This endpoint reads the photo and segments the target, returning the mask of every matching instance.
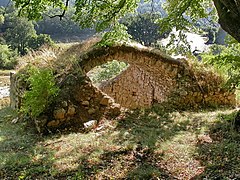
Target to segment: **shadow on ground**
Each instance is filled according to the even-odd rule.
[[[233,121],[237,112],[234,112],[230,114],[219,114],[217,118],[219,119],[213,124],[209,128],[209,135],[213,142],[199,142],[197,145],[197,151],[198,155],[196,158],[200,160],[202,165],[205,167],[205,171],[200,175],[195,177],[195,179],[240,179],[240,133],[234,127]]]
[[[23,179],[31,175],[32,178],[36,178],[39,176],[44,177],[47,173],[47,177],[52,164],[49,160],[49,155],[45,150],[44,153],[41,149],[36,149],[36,143],[43,139],[37,135],[35,130],[29,125],[24,122],[15,122],[17,115],[11,108],[7,107],[0,110],[0,179]],[[42,157],[38,157],[42,161],[35,161],[35,155],[40,155],[42,151],[43,155]]]
[[[0,175],[1,179],[205,179],[238,179],[240,170],[240,161],[239,157],[240,149],[240,135],[232,127],[232,120],[235,113],[229,112],[221,113],[221,111],[216,111],[182,112],[167,110],[160,107],[154,107],[151,109],[145,109],[128,112],[125,116],[118,120],[106,120],[100,129],[95,129],[87,133],[74,132],[72,133],[62,133],[40,137],[31,126],[23,122],[17,122],[15,125],[12,121],[17,115],[9,108],[0,109]]]

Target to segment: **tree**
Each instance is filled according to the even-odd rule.
[[[239,34],[240,28],[240,0],[213,0],[218,13],[219,18],[219,22],[222,28],[232,36],[239,42],[240,42],[240,32]]]
[[[4,16],[4,23],[0,25],[0,30],[2,37],[0,37],[0,43],[3,44],[8,44],[10,48],[14,50],[17,49],[18,53],[22,55],[26,54],[29,49],[36,49],[45,44],[51,45],[53,42],[50,37],[49,35],[43,34],[37,35],[32,21],[28,21],[28,19],[23,17],[19,17],[18,18],[16,10],[12,7],[8,7],[10,8],[7,8],[2,11]]]
[[[139,14],[136,16],[131,16],[125,20],[127,21],[123,23],[128,27],[128,32],[132,37],[135,40],[143,44],[144,45],[149,46],[152,44],[156,43],[159,39],[164,38],[167,33],[161,34],[160,35],[159,29],[159,25],[153,21],[156,21],[159,17],[161,15],[157,14],[145,13],[147,14]]]
[[[0,16],[0,25],[4,23],[4,17],[1,13]]]
[[[58,18],[50,18],[48,15],[44,15],[42,20],[36,22],[35,28],[37,32],[37,34],[48,34],[53,38],[58,41],[58,40],[62,41],[63,39],[68,40],[75,39],[76,37],[81,39],[92,35],[96,32],[92,29],[84,29],[84,30],[80,28],[78,23],[73,20],[72,18],[74,14],[74,9],[70,7],[68,11],[65,15],[63,19],[61,20]],[[53,14],[59,12],[56,10],[50,10],[48,14]]]
[[[183,29],[190,26],[189,24],[201,18],[209,18],[209,16],[212,16],[211,19],[217,18],[222,28],[232,36],[240,43],[239,26],[240,28],[240,0],[179,0],[167,0],[168,4],[167,8],[168,16],[165,20],[166,23],[170,24],[171,27],[176,25],[179,29]],[[214,17],[216,12],[217,17]],[[188,18],[185,17],[188,16]]]
[[[214,11],[213,6],[215,6],[218,14],[219,22],[223,29],[231,35],[240,43],[240,35],[239,31],[240,23],[240,0],[167,0],[168,3],[166,7],[167,7],[168,17],[163,19],[168,23],[170,27],[177,26],[177,29],[186,29],[189,22],[193,22],[200,17],[205,17],[210,14]],[[100,31],[112,26],[112,24],[116,24],[121,17],[127,13],[133,12],[139,4],[140,0],[107,0],[103,1],[97,0],[88,1],[84,0],[76,0],[74,5],[76,10],[75,12],[74,19],[80,23],[82,27],[94,27]],[[40,19],[43,13],[51,7],[63,9],[61,13],[50,16],[63,18],[69,5],[69,0],[64,1],[60,0],[44,0],[40,1],[18,0],[13,0],[15,4],[19,9],[19,13],[26,16],[30,19]],[[187,15],[191,18],[186,18]]]
[[[7,45],[1,45],[0,43],[0,68],[3,69],[13,69],[14,67],[17,63],[17,53],[16,51],[12,51]]]
[[[4,10],[1,6],[0,9],[0,24],[1,26],[4,22],[4,18],[5,20],[4,15]],[[1,32],[1,31],[0,30],[0,32]]]
[[[53,42],[49,35],[45,34],[41,34],[33,36],[28,40],[28,47],[34,50],[38,49],[40,47],[45,44],[48,45],[52,45],[53,43]]]
[[[8,28],[4,36],[4,37],[6,41],[11,47],[13,49],[17,49],[20,54],[23,55],[27,52],[28,44],[29,41],[32,37],[37,36],[34,27],[33,23],[25,18],[13,18],[11,22],[10,23],[10,27],[12,28]]]

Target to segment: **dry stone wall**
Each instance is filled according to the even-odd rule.
[[[94,67],[105,63],[114,59],[125,62],[130,64],[130,67],[117,77],[107,82],[103,83],[100,87],[101,90],[112,97],[123,106],[128,108],[149,107],[155,103],[170,103],[176,107],[181,109],[226,105],[235,106],[236,103],[234,91],[229,91],[221,87],[223,80],[220,76],[210,71],[207,71],[195,69],[184,59],[174,59],[164,54],[159,50],[147,48],[138,48],[131,46],[122,45],[105,48],[96,48],[84,54],[80,58],[80,64],[84,72],[86,73]]]
[[[120,110],[121,106],[115,103],[113,98],[104,93],[92,84],[91,80],[87,76],[77,73],[73,72],[66,74],[62,77],[57,78],[57,83],[60,88],[60,91],[55,101],[51,105],[51,106],[42,113],[40,117],[33,119],[36,125],[37,130],[41,133],[44,133],[48,131],[54,131],[57,129],[63,129],[67,127],[79,128],[83,128],[83,124],[91,120],[96,120],[98,121],[106,117],[111,117],[118,116],[121,112]],[[22,102],[24,93],[28,88],[24,81],[20,78],[19,74],[11,75],[11,105],[13,108],[20,109]]]
[[[171,93],[176,87],[176,82],[173,75],[162,72],[160,68],[154,75],[152,71],[145,71],[140,67],[132,65],[120,75],[110,81],[102,83],[100,86],[100,89],[107,94],[115,99],[115,101],[125,107],[132,108],[134,109],[140,107],[149,107],[155,102],[161,103],[167,101],[167,97],[169,97]]]
[[[115,99],[115,101],[125,107],[131,108],[146,107],[151,107],[155,103],[159,104],[166,103],[173,105],[178,109],[209,107],[223,105],[233,106],[236,104],[236,100],[234,92],[221,88],[222,80],[219,76],[206,72],[197,77],[194,73],[189,70],[187,65],[185,68],[181,69],[174,74],[171,72],[164,72],[164,69],[159,68],[156,70],[150,68],[148,71],[143,71],[140,67],[134,66],[130,66],[128,69],[115,78],[100,85],[100,89],[107,94]]]
[[[222,83],[220,78],[214,74],[208,73],[196,73],[185,60],[174,59],[165,55],[160,51],[143,47],[139,48],[131,45],[116,45],[111,47],[97,47],[93,46],[82,52],[75,62],[65,71],[56,77],[56,82],[60,90],[59,94],[55,101],[38,118],[34,119],[37,128],[39,132],[51,131],[68,126],[77,127],[82,127],[85,122],[93,120],[98,121],[107,116],[112,117],[120,114],[121,106],[134,109],[141,107],[149,107],[155,103],[161,104],[170,103],[177,108],[182,109],[192,107],[219,105],[235,105],[235,97],[234,93],[223,89],[220,85]],[[101,85],[100,89],[94,86],[86,74],[93,68],[112,60],[124,61],[131,66],[121,74],[112,80]],[[21,77],[22,72],[25,72],[23,68],[23,71],[11,76],[11,103],[12,107],[20,109],[24,92],[29,88],[27,83]],[[75,45],[72,53],[79,54],[83,45],[79,45],[79,50]]]

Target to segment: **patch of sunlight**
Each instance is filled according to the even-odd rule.
[[[173,174],[177,174],[181,176],[181,179],[190,179],[194,177],[196,173],[200,169],[204,169],[204,167],[202,167],[200,162],[194,158],[196,151],[197,136],[193,133],[187,132],[181,132],[173,137],[172,139],[165,142],[163,142],[159,143],[160,147],[163,151],[158,151],[163,153],[162,160],[162,162],[170,173]]]
[[[177,134],[169,140],[165,141],[158,141],[158,145],[159,144],[161,148],[166,149],[168,149],[170,145],[171,147],[172,145],[177,148],[178,148],[178,147],[183,150],[182,148],[184,148],[186,146],[185,152],[188,152],[190,150],[187,146],[191,145],[191,146],[196,144],[196,135],[194,133],[188,132],[180,132]]]
[[[141,44],[137,42],[132,42],[128,43],[129,46],[138,48],[139,49],[151,49],[148,47],[144,46]]]
[[[76,158],[72,156],[68,156],[64,158],[56,161],[53,164],[54,169],[56,169],[56,170],[61,172],[66,171],[76,170],[79,166],[79,162],[76,162],[80,159],[76,159]]]
[[[6,137],[4,136],[0,136],[0,142],[6,140]]]
[[[76,133],[72,133],[67,135],[63,135],[44,142],[45,148],[53,153],[54,165],[54,169],[61,172],[65,171],[69,171],[75,170],[80,166],[82,161],[86,160],[89,164],[96,164],[100,162],[100,156],[106,151],[113,151],[119,149],[119,145],[115,144],[114,142],[119,136],[119,132],[113,132],[111,133],[105,132],[101,134],[96,132],[90,132],[86,134]]]

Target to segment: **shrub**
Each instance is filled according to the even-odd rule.
[[[17,63],[17,53],[16,51],[12,51],[7,45],[1,45],[0,43],[0,68],[3,69],[13,69]]]
[[[36,36],[35,36],[30,39],[28,43],[29,48],[36,50],[37,49],[43,45],[45,44],[48,45],[52,45],[53,43],[53,42],[49,35],[45,34],[41,34]]]
[[[60,88],[56,87],[54,77],[52,71],[48,69],[38,69],[34,67],[30,67],[28,71],[29,75],[29,77],[27,80],[30,86],[30,90],[26,91],[23,98],[23,103],[21,108],[20,111],[28,115],[33,118],[37,117],[46,110],[53,101],[55,96],[57,96],[59,89]]]
[[[203,55],[203,59],[205,63],[213,65],[218,71],[224,75],[225,75],[227,81],[226,82],[225,86],[230,89],[236,88],[239,89],[240,87],[240,44],[232,44],[227,47],[223,46],[213,46],[211,50],[208,54]]]

